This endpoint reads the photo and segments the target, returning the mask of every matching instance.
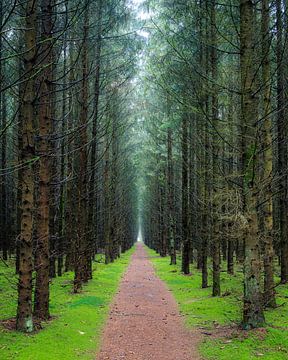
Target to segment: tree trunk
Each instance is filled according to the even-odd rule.
[[[264,317],[260,284],[260,276],[261,266],[258,233],[258,225],[256,208],[257,188],[256,170],[258,165],[257,158],[256,126],[258,118],[257,107],[257,100],[254,91],[254,85],[255,81],[254,76],[254,63],[256,56],[253,38],[254,34],[254,29],[253,22],[255,9],[252,0],[240,0],[240,61],[241,81],[242,139],[245,152],[243,158],[246,177],[246,185],[244,190],[245,210],[245,216],[247,220],[247,227],[245,235],[244,287],[243,320],[243,327],[246,329],[262,326],[265,321]]]
[[[33,269],[32,254],[33,224],[34,192],[34,185],[33,164],[35,160],[35,154],[34,139],[35,133],[34,129],[35,99],[35,79],[34,75],[36,60],[36,34],[37,22],[36,18],[37,8],[37,0],[29,0],[26,2],[25,17],[25,34],[24,38],[25,48],[24,59],[25,87],[23,91],[23,99],[21,99],[20,107],[21,117],[23,121],[22,128],[22,147],[20,150],[20,160],[23,167],[20,186],[21,190],[21,232],[19,238],[20,243],[19,260],[18,306],[17,311],[17,330],[28,332],[33,332],[32,307],[32,273]]]
[[[263,195],[262,197],[263,205],[262,209],[263,213],[264,237],[263,241],[264,245],[264,305],[268,307],[276,307],[275,290],[273,263],[274,258],[273,239],[272,233],[273,231],[273,202],[271,185],[272,187],[272,168],[273,164],[272,143],[272,136],[271,107],[271,86],[270,63],[270,30],[269,25],[270,21],[269,6],[269,0],[263,0],[262,3],[262,80],[264,89],[263,90],[263,114],[264,122],[261,134],[263,159],[264,165],[262,173],[262,187]]]
[[[7,191],[6,186],[7,178],[6,174],[7,158],[6,150],[7,146],[7,141],[6,118],[7,114],[6,107],[6,95],[3,90],[0,94],[0,107],[1,129],[1,168],[3,172],[1,175],[1,220],[0,251],[2,248],[3,260],[7,260],[8,258],[9,241],[8,240],[7,217]],[[5,84],[5,63],[2,61],[0,61],[0,80],[1,84]],[[0,58],[4,58],[3,49],[3,39],[0,35]],[[1,2],[0,7],[0,23],[2,28],[3,20],[3,2]]]
[[[36,235],[36,251],[35,256],[36,278],[34,305],[34,314],[38,319],[47,320],[49,317],[49,232],[50,191],[51,167],[50,158],[51,154],[50,141],[52,129],[52,106],[51,102],[52,78],[52,49],[53,45],[52,40],[52,0],[41,0],[41,18],[42,22],[41,27],[41,54],[40,65],[42,69],[40,81],[40,90],[39,95],[40,99],[39,110],[39,138],[37,146],[37,153],[39,157],[39,178],[38,195],[37,218],[35,231]]]
[[[189,259],[190,251],[190,243],[188,231],[188,123],[187,114],[185,113],[182,120],[182,271],[185,275],[190,273],[190,257]]]
[[[66,222],[65,231],[65,239],[66,241],[65,246],[66,250],[65,267],[65,272],[74,270],[76,249],[76,238],[75,233],[76,213],[74,203],[74,197],[75,193],[74,188],[74,184],[73,180],[76,175],[74,159],[72,153],[73,149],[76,145],[76,142],[74,138],[74,133],[69,133],[67,140],[67,177],[68,179],[66,191],[66,199],[65,218]],[[69,85],[68,104],[68,114],[67,118],[66,131],[67,131],[74,126],[73,116],[74,114],[74,101],[75,97],[72,89],[72,85],[75,80],[75,75],[73,70],[74,60],[74,47],[70,45],[69,63],[70,71],[68,81]]]
[[[100,0],[98,4],[97,11],[97,40],[95,54],[95,59],[96,63],[95,67],[94,98],[94,110],[92,130],[92,139],[90,163],[90,171],[89,188],[88,221],[88,225],[90,228],[89,235],[90,251],[94,252],[94,250],[98,244],[97,243],[97,227],[96,225],[98,221],[97,216],[98,199],[97,198],[98,194],[97,193],[98,188],[97,183],[98,180],[96,176],[97,166],[97,154],[98,148],[97,144],[98,138],[97,139],[98,131],[99,104],[100,86],[100,70],[101,48],[102,44],[101,40],[102,26],[102,0]],[[92,270],[88,277],[92,279]],[[88,267],[92,268],[92,264]]]
[[[283,7],[282,0],[276,0],[276,14],[277,22],[276,20],[277,36],[276,50],[277,64],[277,116],[278,160],[277,164],[278,170],[279,185],[278,196],[279,200],[278,207],[279,205],[280,239],[281,263],[281,283],[285,283],[288,282],[288,224],[287,219],[288,205],[287,201],[288,197],[287,184],[288,179],[287,170],[287,128],[285,116],[285,108],[284,93],[285,89],[284,82],[284,62],[283,55],[284,57],[283,38],[283,13],[282,9]]]
[[[74,286],[74,293],[78,293],[82,288],[82,283],[88,281],[87,266],[87,253],[88,251],[87,236],[87,173],[88,157],[87,150],[88,138],[87,134],[88,112],[88,41],[89,19],[89,8],[87,4],[86,6],[84,20],[82,52],[82,71],[81,94],[81,107],[79,123],[79,136],[80,140],[79,161],[78,165],[79,169],[78,176],[77,192],[78,196],[77,210],[76,249],[75,255],[76,257],[74,267],[75,267]]]
[[[104,156],[104,233],[105,255],[105,263],[108,264],[112,261],[111,256],[111,246],[110,241],[111,243],[110,234],[110,220],[111,222],[109,210],[110,210],[110,178],[109,174],[110,152],[109,146],[108,135],[106,134],[105,148],[104,151],[105,151]]]
[[[213,226],[212,252],[213,268],[213,285],[212,296],[220,296],[221,292],[220,285],[220,233],[219,214],[221,211],[221,204],[219,204],[218,193],[219,179],[218,170],[219,144],[220,139],[217,132],[218,126],[218,100],[216,82],[217,84],[217,40],[216,33],[217,35],[216,18],[216,9],[215,0],[212,0],[211,5],[210,33],[211,39],[211,68],[212,78],[211,101],[212,119],[213,127],[215,132],[212,144],[213,160],[213,193],[212,204]]]
[[[233,275],[234,273],[234,243],[232,239],[231,238],[228,242],[227,260],[227,270],[228,274]]]
[[[175,230],[174,219],[174,213],[173,180],[173,156],[172,133],[171,128],[169,125],[167,132],[167,152],[168,178],[167,176],[168,184],[168,224],[169,228],[168,229],[169,233],[170,257],[170,264],[172,265],[176,264],[176,254],[175,239],[175,235],[174,228]]]

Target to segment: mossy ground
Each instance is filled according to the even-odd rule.
[[[242,294],[243,290],[241,269],[239,268],[234,276],[228,275],[224,270],[221,274],[221,284],[222,296],[214,298],[211,295],[211,287],[205,289],[201,289],[201,272],[192,267],[192,276],[185,276],[180,273],[180,260],[176,266],[169,265],[169,258],[160,258],[153,250],[147,249],[159,277],[166,282],[174,295],[179,305],[181,313],[184,314],[188,326],[193,327],[201,327],[209,330],[218,326],[235,326],[241,322]],[[276,288],[277,292],[277,304],[280,306],[273,310],[267,310],[265,313],[267,324],[266,328],[259,331],[244,332],[244,331],[234,331],[228,338],[222,337],[218,339],[209,336],[205,337],[204,341],[200,347],[200,351],[205,359],[214,360],[251,360],[260,358],[270,360],[288,360],[288,286],[281,285]],[[225,269],[225,263],[222,268]],[[276,281],[280,282],[277,277]]]
[[[0,325],[0,360],[54,360],[95,359],[99,342],[111,301],[119,284],[120,279],[126,268],[133,250],[133,248],[113,263],[108,265],[100,263],[95,263],[94,268],[93,279],[84,288],[82,293],[77,295],[71,294],[72,287],[73,273],[67,273],[62,277],[53,280],[51,286],[51,301],[50,305],[51,315],[56,317],[51,321],[44,324],[44,328],[36,334],[27,335],[14,331],[9,331]],[[8,319],[15,316],[16,308],[17,282],[13,267],[7,267],[0,263],[0,319]]]

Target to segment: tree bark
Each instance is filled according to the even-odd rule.
[[[88,281],[87,266],[87,254],[88,250],[87,237],[87,173],[88,157],[87,150],[88,138],[87,134],[88,112],[88,41],[89,19],[89,7],[87,2],[85,11],[83,33],[82,56],[82,71],[81,94],[81,108],[79,122],[79,136],[80,140],[79,161],[78,165],[79,169],[78,176],[77,192],[78,196],[77,210],[76,249],[75,255],[76,257],[74,267],[75,267],[74,286],[74,293],[78,293],[82,288],[82,283]]]
[[[47,320],[49,317],[49,221],[50,204],[49,206],[50,196],[51,164],[50,159],[51,153],[50,142],[52,126],[52,106],[51,101],[52,79],[52,49],[53,45],[52,40],[52,0],[41,0],[41,56],[39,65],[42,67],[40,82],[40,88],[39,97],[40,101],[39,108],[39,139],[37,145],[37,154],[39,157],[39,180],[38,193],[37,218],[35,231],[36,235],[36,252],[35,257],[36,275],[36,279],[34,303],[34,314],[38,319]]]
[[[217,187],[219,186],[219,175],[216,174],[219,172],[218,166],[219,148],[219,143],[220,139],[217,133],[218,125],[218,100],[216,82],[217,84],[217,40],[216,33],[217,35],[216,20],[216,7],[215,0],[211,0],[210,34],[211,38],[211,70],[212,76],[211,103],[212,119],[213,127],[215,132],[212,144],[213,160],[213,193],[212,204],[213,226],[212,252],[213,268],[213,283],[212,296],[220,296],[221,292],[220,285],[220,233],[219,214],[221,211],[221,204],[219,204]]]
[[[105,148],[104,151],[105,151],[104,158],[104,191],[104,233],[105,255],[105,263],[108,264],[112,261],[111,254],[111,250],[110,227],[110,220],[111,222],[110,215],[109,211],[110,209],[110,201],[111,196],[110,191],[110,178],[109,174],[110,174],[109,168],[110,158],[110,151],[109,146],[108,135],[106,134]]]
[[[168,175],[167,179],[168,183],[168,220],[168,224],[170,252],[170,264],[172,265],[176,264],[176,254],[175,239],[175,235],[174,228],[175,230],[174,219],[174,213],[173,180],[173,154],[172,133],[170,125],[167,131],[167,160],[168,170],[167,168]]]
[[[182,271],[185,275],[190,273],[190,245],[188,223],[188,121],[187,114],[185,113],[182,120]]]
[[[273,239],[272,233],[273,231],[273,203],[271,186],[272,186],[273,157],[272,150],[272,132],[271,109],[271,89],[270,60],[270,32],[269,25],[270,21],[269,4],[269,0],[262,0],[262,72],[263,94],[263,113],[264,121],[261,134],[263,160],[264,164],[262,174],[262,189],[263,195],[261,200],[263,201],[263,208],[262,206],[263,216],[264,236],[263,240],[264,246],[264,305],[267,307],[276,307],[275,290],[273,262],[274,258]]]
[[[96,63],[95,67],[94,98],[94,110],[92,130],[92,140],[90,160],[90,175],[89,184],[88,225],[90,227],[89,232],[89,240],[90,244],[89,246],[92,253],[98,244],[97,243],[97,221],[98,223],[97,214],[98,203],[97,192],[98,188],[97,183],[98,180],[96,176],[97,166],[97,157],[98,147],[97,140],[98,142],[97,133],[98,135],[99,109],[100,83],[101,50],[102,44],[101,38],[102,28],[102,6],[103,8],[102,0],[100,0],[97,6],[97,40],[95,54],[95,59]],[[89,274],[89,278],[92,278],[92,270]],[[92,265],[93,264],[89,265],[90,271],[92,267]],[[93,255],[91,252],[91,256]]]
[[[246,180],[244,192],[245,208],[245,216],[247,220],[247,227],[245,235],[244,287],[243,310],[243,328],[248,329],[262,326],[265,321],[262,303],[262,297],[260,285],[260,276],[261,266],[258,233],[258,225],[256,208],[257,190],[257,177],[256,171],[258,165],[257,156],[257,149],[256,126],[258,118],[257,107],[257,99],[254,93],[255,81],[254,62],[256,58],[254,39],[254,29],[253,22],[255,9],[252,0],[240,0],[240,60],[241,82],[241,104],[242,126],[242,139],[245,153],[243,157]]]
[[[67,68],[67,29],[64,34],[63,45],[63,78],[62,101],[61,135],[62,135],[60,146],[61,155],[60,160],[60,180],[59,203],[58,235],[57,250],[57,275],[62,277],[63,261],[66,235],[65,232],[65,189],[64,180],[66,168],[65,143],[65,123],[67,107],[67,98],[66,94],[67,78],[66,74]],[[68,0],[65,0],[65,24],[67,27],[68,21]]]
[[[282,10],[283,6],[282,0],[276,0],[276,18],[277,38],[276,47],[277,69],[277,134],[278,139],[277,143],[278,147],[278,157],[277,166],[279,183],[278,196],[280,236],[281,266],[281,283],[285,283],[288,282],[288,223],[287,219],[288,205],[288,198],[287,183],[288,179],[287,170],[288,159],[287,152],[287,128],[285,116],[285,104],[284,65],[283,28],[283,14]]]
[[[37,0],[29,0],[26,2],[25,17],[25,30],[24,41],[25,45],[24,62],[24,71],[26,79],[20,106],[21,118],[23,119],[22,130],[22,147],[20,150],[20,160],[23,167],[21,181],[19,185],[21,189],[21,231],[19,239],[20,243],[19,260],[18,306],[17,309],[17,321],[16,326],[18,330],[26,332],[33,332],[32,307],[32,278],[33,264],[32,260],[33,224],[34,192],[34,185],[33,164],[35,160],[35,151],[34,140],[35,132],[34,128],[35,100],[35,69],[37,49],[36,48],[36,34],[37,22],[36,18],[37,8]]]
[[[0,94],[0,107],[1,129],[1,168],[3,172],[1,175],[1,220],[0,247],[0,251],[2,248],[3,260],[7,260],[8,258],[9,242],[7,224],[7,191],[6,187],[7,181],[6,171],[7,161],[7,140],[6,119],[7,115],[6,106],[6,94],[3,90]],[[5,63],[2,61],[0,61],[0,83],[3,84],[5,83]],[[3,39],[0,35],[0,58],[4,58],[3,43]],[[0,23],[2,28],[3,20],[3,2],[1,2],[0,7]]]

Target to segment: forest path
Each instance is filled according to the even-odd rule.
[[[182,318],[179,312],[178,307],[176,302],[164,283],[156,276],[152,264],[149,260],[146,252],[142,243],[138,243],[137,248],[132,257],[132,260],[122,281],[120,287],[110,311],[110,316],[105,328],[103,336],[101,349],[96,360],[196,360],[201,359],[196,349],[201,337],[198,333],[185,329]]]

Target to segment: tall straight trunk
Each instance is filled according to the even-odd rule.
[[[70,132],[67,137],[67,176],[68,180],[66,190],[65,224],[65,246],[66,250],[65,267],[65,271],[74,270],[75,258],[76,243],[76,239],[74,233],[76,219],[75,218],[76,215],[74,209],[75,209],[74,202],[74,182],[73,180],[76,175],[74,160],[72,152],[76,142],[74,138],[74,133]],[[66,123],[66,132],[74,126],[74,121],[73,123],[75,107],[74,106],[74,101],[75,95],[73,92],[72,85],[75,80],[75,77],[73,69],[74,61],[74,47],[70,45],[70,50],[69,63],[70,71],[68,81],[69,85],[68,102],[68,113]]]
[[[270,20],[269,5],[269,0],[263,0],[262,3],[262,80],[264,88],[263,95],[263,110],[264,123],[262,126],[262,132],[261,132],[263,159],[264,164],[262,174],[263,178],[262,183],[263,198],[262,196],[263,205],[264,245],[264,305],[270,307],[276,307],[275,290],[273,263],[274,255],[273,242],[273,238],[272,234],[273,230],[273,203],[271,186],[273,166],[272,141],[271,101],[271,86],[270,63],[270,39],[269,24]]]
[[[52,126],[52,106],[51,102],[52,66],[52,49],[53,45],[52,40],[52,0],[41,0],[41,52],[40,65],[42,69],[40,80],[40,101],[38,113],[39,113],[39,138],[37,146],[37,153],[39,157],[39,179],[38,192],[37,219],[35,228],[36,238],[36,247],[35,260],[36,278],[34,302],[34,314],[37,318],[45,320],[49,319],[49,231],[50,191],[49,191],[51,175],[51,171],[50,156],[51,156],[50,141]]]
[[[16,250],[16,274],[19,274],[20,246],[19,240],[19,236],[21,232],[21,205],[20,207],[22,194],[21,188],[22,180],[22,170],[20,169],[17,174],[17,199],[16,201],[18,205],[17,210],[17,227]],[[18,90],[20,102],[20,108],[18,114],[18,147],[19,151],[18,154],[18,163],[21,163],[21,156],[20,151],[23,147],[23,141],[22,143],[23,133],[23,123],[24,125],[23,116],[23,111],[21,111],[21,107],[22,99],[24,98],[25,84],[21,83],[19,86]],[[22,58],[19,62],[19,79],[23,74],[23,65]],[[23,51],[23,44],[24,40],[22,36],[19,39],[19,52]]]
[[[233,275],[234,273],[234,261],[235,241],[233,237],[229,236],[230,230],[230,226],[226,222],[225,227],[227,235],[228,233],[227,246],[227,270],[228,274]],[[233,102],[234,98],[232,92],[229,97],[228,118],[229,130],[231,135],[230,140],[233,147],[237,147],[236,143],[237,129],[235,125],[233,120],[234,108]],[[230,148],[229,160],[227,165],[223,164],[224,169],[224,173],[229,176],[229,177],[233,175],[236,170],[237,159]],[[224,141],[223,144],[223,159],[229,147],[228,147]],[[231,183],[227,181],[226,188],[228,192],[234,188],[229,184]],[[231,205],[228,203],[224,210],[228,213],[231,208]]]
[[[51,87],[51,132],[50,139],[51,139],[49,144],[50,148],[50,160],[49,164],[50,168],[50,183],[48,191],[49,191],[49,278],[56,278],[56,261],[57,257],[59,234],[58,236],[59,211],[59,189],[58,185],[59,183],[58,160],[58,139],[55,139],[55,136],[58,132],[57,128],[57,124],[55,120],[55,101],[56,91],[54,83]]]
[[[210,204],[211,194],[211,178],[210,180],[211,172],[211,144],[210,125],[205,117],[210,115],[209,93],[207,91],[209,84],[205,81],[202,87],[201,107],[202,106],[204,126],[203,125],[204,139],[204,154],[203,156],[204,160],[203,164],[204,169],[203,186],[203,202],[202,233],[202,288],[208,287],[208,248],[211,235],[211,208]],[[207,78],[210,76],[209,70],[210,49],[207,44],[208,44],[210,37],[210,29],[208,20],[205,16],[204,19],[201,23],[201,37],[206,45],[201,46],[200,63],[204,70]],[[202,9],[202,15],[203,13],[209,14],[209,9],[208,2],[201,1],[200,5]]]
[[[240,150],[236,157],[236,164],[237,162],[236,170],[238,175],[237,180],[239,187],[240,196],[241,200],[240,207],[239,211],[244,214],[246,210],[245,187],[245,176],[246,152],[245,146],[246,146],[243,135],[244,131],[248,131],[244,127],[242,114],[240,113],[237,117],[237,127],[236,125],[237,133],[236,146],[238,146]],[[236,258],[237,262],[244,264],[245,254],[245,235],[243,230],[238,238],[237,238],[235,246]],[[240,103],[240,107],[242,112],[242,97]],[[241,82],[241,74],[239,78]]]
[[[167,181],[168,182],[167,186],[168,194],[167,192],[168,200],[167,198],[168,204],[168,232],[170,251],[170,265],[176,264],[176,254],[175,239],[175,235],[174,228],[175,230],[174,219],[174,212],[173,179],[173,154],[172,131],[170,125],[167,131],[167,163],[168,167],[167,172],[168,172]]]
[[[258,233],[258,226],[256,206],[257,200],[258,181],[256,172],[258,164],[257,147],[257,139],[256,124],[258,119],[257,106],[257,100],[254,93],[255,83],[255,77],[254,64],[256,57],[256,53],[254,49],[254,28],[253,23],[255,7],[251,0],[240,0],[240,60],[241,82],[241,104],[242,126],[242,133],[243,145],[245,153],[243,157],[245,173],[247,178],[244,191],[245,209],[245,216],[247,220],[247,227],[245,235],[244,287],[243,310],[243,327],[246,329],[262,326],[265,321],[264,317],[260,284],[260,276],[261,266]]]
[[[167,253],[167,211],[166,196],[166,192],[164,187],[165,186],[161,184],[159,187],[159,194],[161,207],[160,214],[160,237],[161,241],[160,248],[160,256],[165,257],[166,257]],[[165,174],[164,177],[165,179]]]
[[[286,185],[285,190],[285,213],[286,234],[287,238],[286,239],[285,245],[283,248],[283,256],[281,260],[281,283],[283,278],[288,278],[288,234],[287,236],[288,230],[288,185],[287,187],[288,181],[288,152],[287,154],[288,148],[288,140],[287,142],[288,135],[288,131],[287,124],[285,121],[285,135],[286,141],[285,164],[285,175],[286,173],[285,182]],[[288,68],[288,48],[287,44],[288,34],[288,1],[284,0],[284,33],[285,45],[283,51],[283,68],[284,74],[287,74]],[[286,75],[284,86],[284,104],[287,104],[288,100],[288,84],[287,77]],[[284,108],[284,118],[287,119],[288,110],[286,105]]]
[[[50,64],[49,70],[51,74],[50,78],[48,79],[48,83],[50,95],[50,117],[51,115],[50,126],[49,150],[50,182],[48,191],[49,193],[49,274],[50,278],[56,278],[56,264],[58,240],[59,206],[59,188],[58,155],[58,144],[59,142],[57,137],[58,131],[56,116],[57,85],[55,83],[53,77],[56,69],[56,52],[52,43],[50,46],[49,60]],[[57,20],[57,15],[58,5],[55,0],[50,0],[50,3],[48,11],[51,11],[50,17],[51,25],[51,29],[50,42],[53,35],[54,25]],[[48,63],[47,59],[43,60]],[[47,37],[47,41],[49,41],[49,37]],[[43,16],[48,16],[48,14]]]
[[[91,253],[91,259],[97,245],[94,239],[97,238],[97,229],[95,225],[98,221],[97,216],[97,204],[98,206],[97,192],[98,188],[97,183],[96,173],[97,169],[96,165],[97,163],[97,150],[98,152],[97,136],[98,132],[99,112],[100,79],[101,51],[102,41],[101,43],[102,23],[102,6],[103,8],[102,0],[100,0],[97,6],[97,40],[95,54],[95,62],[96,60],[95,69],[94,92],[94,103],[93,101],[94,111],[92,129],[92,139],[90,163],[90,167],[89,192],[88,216],[89,236],[89,245]],[[89,278],[92,278],[92,270],[89,274]],[[92,265],[89,265],[90,269],[92,269]]]
[[[25,32],[24,39],[25,47],[24,60],[25,86],[23,90],[23,97],[20,104],[21,119],[23,120],[22,129],[22,148],[20,149],[20,160],[23,167],[20,186],[21,190],[21,230],[19,238],[19,272],[18,295],[17,320],[16,326],[18,330],[26,332],[33,332],[32,307],[32,286],[33,256],[32,252],[33,226],[34,193],[33,168],[33,163],[35,160],[35,151],[34,140],[35,132],[34,128],[35,98],[35,79],[34,75],[36,59],[36,34],[37,22],[36,18],[37,8],[37,0],[29,0],[26,2],[25,17]]]
[[[6,162],[7,135],[6,126],[7,123],[6,120],[7,113],[6,108],[6,96],[5,92],[0,92],[0,107],[1,129],[1,168],[3,172],[1,175],[1,217],[0,221],[1,225],[0,244],[0,251],[2,249],[3,259],[6,260],[8,259],[8,253],[9,243],[8,239],[7,218],[7,188],[6,190],[7,177],[5,171],[7,163]],[[0,80],[1,84],[4,84],[5,74],[5,63],[2,61],[0,61]],[[3,19],[3,2],[1,2],[0,7],[0,23],[2,29]],[[0,58],[4,58],[3,49],[3,39],[0,35]]]
[[[276,20],[277,36],[276,50],[277,64],[277,114],[278,162],[277,161],[279,184],[279,205],[280,239],[281,261],[281,283],[285,283],[288,282],[288,226],[287,217],[288,205],[287,201],[288,197],[287,184],[288,179],[287,170],[288,157],[287,156],[287,127],[285,117],[285,102],[284,68],[284,57],[283,34],[283,5],[282,0],[276,0],[276,14],[277,22]]]
[[[194,260],[195,236],[195,215],[191,213],[195,211],[195,170],[194,153],[195,149],[194,148],[194,144],[192,139],[194,139],[194,128],[193,130],[194,123],[194,119],[195,115],[193,114],[190,119],[188,131],[188,180],[188,209],[188,234],[190,243],[190,247],[189,260],[191,265]]]
[[[111,257],[113,261],[118,257],[119,253],[119,237],[118,232],[119,228],[117,225],[119,216],[116,211],[117,207],[116,202],[117,198],[118,176],[118,142],[117,135],[118,137],[117,128],[117,111],[114,111],[118,108],[115,103],[113,107],[112,118],[112,142],[111,146],[112,150],[111,169],[111,199],[110,203],[109,212],[111,215],[110,227],[111,251]],[[117,94],[117,90],[115,90],[115,94]]]
[[[66,75],[66,62],[67,53],[66,49],[67,45],[66,39],[66,35],[64,35],[64,41],[63,48],[64,46],[63,55],[63,72],[64,76],[63,80],[62,107],[61,132],[61,140],[60,149],[61,153],[60,158],[60,180],[59,203],[59,208],[58,231],[57,258],[57,275],[62,277],[63,260],[65,232],[65,187],[63,182],[64,180],[66,166],[65,161],[65,140],[64,136],[65,132],[66,101]]]
[[[188,114],[184,113],[182,121],[182,271],[185,275],[190,273],[190,242],[188,230],[188,120],[187,115]]]
[[[104,156],[104,188],[104,234],[105,256],[105,263],[108,264],[112,261],[111,254],[111,250],[110,227],[110,211],[109,213],[110,207],[110,173],[109,169],[110,157],[110,151],[109,146],[108,135],[106,134],[105,148],[104,151],[105,151]]]
[[[5,172],[1,176],[1,241],[3,253],[3,259],[6,260],[8,259],[8,251],[12,248],[9,239],[9,233],[7,221],[8,216],[9,216],[7,208],[8,204],[7,183],[7,177],[5,173],[7,165],[7,131],[5,130],[7,122],[6,123],[7,111],[6,96],[4,92],[2,92],[1,96],[1,127],[2,131],[1,142],[1,168]]]
[[[215,133],[212,145],[213,159],[213,188],[212,203],[213,225],[212,251],[213,267],[213,285],[212,296],[220,296],[221,291],[220,288],[220,233],[219,214],[221,210],[218,198],[217,199],[218,193],[217,189],[219,180],[218,171],[219,143],[220,139],[217,133],[218,125],[218,99],[216,83],[217,83],[217,40],[216,33],[217,35],[216,26],[216,7],[215,0],[212,0],[211,5],[210,31],[211,41],[211,49],[210,53],[211,57],[211,71],[212,77],[211,100],[212,123],[213,123]]]
[[[79,161],[78,165],[79,169],[78,176],[77,192],[78,196],[77,211],[77,227],[76,231],[77,233],[75,258],[74,294],[80,291],[82,287],[82,283],[88,281],[87,262],[87,254],[88,250],[87,237],[87,173],[88,157],[87,150],[88,138],[87,134],[88,114],[88,41],[89,19],[89,11],[88,2],[86,5],[84,20],[82,54],[82,71],[81,94],[81,108],[79,122],[79,136],[80,140]]]
[[[202,228],[201,235],[202,239],[201,248],[202,258],[201,263],[202,267],[201,272],[202,270],[202,288],[208,288],[208,260],[207,262],[208,254],[208,243],[210,226],[209,221],[209,212],[208,214],[209,208],[208,203],[209,193],[209,189],[210,185],[208,184],[209,178],[208,172],[209,162],[209,154],[210,150],[209,141],[208,126],[206,121],[204,129],[205,144],[204,155],[204,168],[203,189],[202,191],[204,200],[202,206]]]
[[[62,277],[63,262],[65,239],[65,193],[64,178],[66,169],[65,142],[65,124],[67,107],[66,94],[67,78],[66,74],[67,68],[67,29],[64,34],[63,45],[63,79],[62,98],[62,102],[61,135],[62,136],[60,146],[61,153],[60,162],[60,180],[59,203],[59,209],[58,232],[57,261],[57,275]],[[65,27],[68,23],[68,0],[65,0]]]
[[[202,180],[199,175],[201,170],[201,163],[199,159],[200,153],[198,144],[199,128],[199,119],[200,119],[199,115],[194,115],[193,125],[192,144],[191,142],[192,149],[191,156],[192,154],[194,165],[193,164],[194,173],[192,174],[193,180],[193,184],[194,188],[193,199],[192,203],[190,205],[191,214],[194,218],[193,225],[193,234],[195,246],[197,250],[197,255],[196,259],[197,263],[197,267],[199,270],[202,268],[201,243],[199,233],[201,226],[200,203],[200,194],[201,182]]]
[[[157,231],[156,235],[157,243],[157,252],[158,252],[161,257],[162,255],[162,232],[163,226],[162,228],[163,218],[163,200],[161,194],[161,187],[160,182],[161,184],[160,176],[158,173],[157,180],[157,186],[156,184],[157,192]],[[157,162],[158,162],[161,160],[159,159]]]

